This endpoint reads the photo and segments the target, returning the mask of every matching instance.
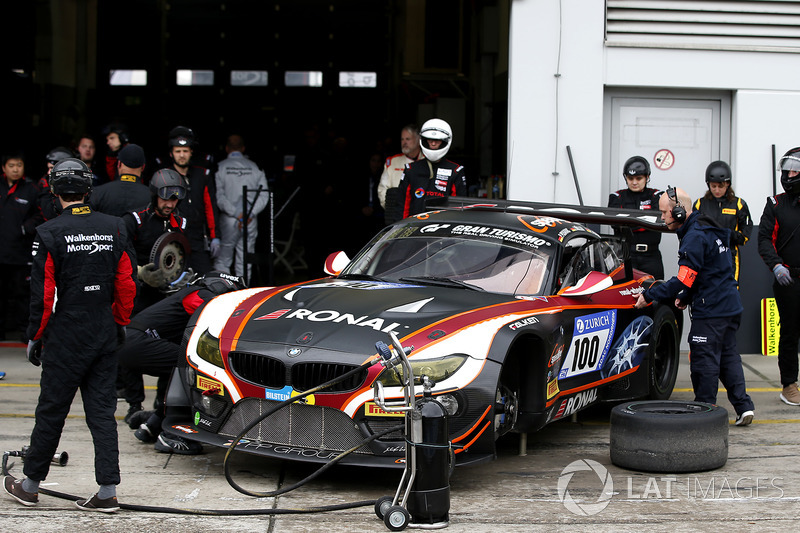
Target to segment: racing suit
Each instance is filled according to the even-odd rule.
[[[694,210],[676,232],[680,241],[678,253],[679,273],[664,283],[654,284],[643,293],[646,301],[650,302],[654,300],[672,302],[677,298],[683,303],[691,303],[691,327],[689,335],[690,354],[690,373],[696,401],[715,404],[720,380],[726,388],[728,398],[738,415],[754,408],[752,401],[747,393],[740,355],[737,348],[736,337],[743,309],[736,280],[733,275],[733,265],[730,248],[730,229],[718,227],[711,218]]]
[[[187,195],[180,203],[178,207],[180,214],[186,218],[186,235],[192,250],[189,260],[189,266],[198,274],[203,275],[212,269],[212,260],[208,248],[209,241],[217,237],[217,212],[216,197],[213,180],[209,176],[211,170],[195,166],[191,166],[185,169],[185,175],[175,167],[172,167],[183,175],[187,189]]]
[[[631,263],[634,268],[653,275],[657,279],[664,279],[664,271],[661,253],[659,247],[661,240],[661,232],[639,228],[634,228],[632,242],[630,246],[631,258]],[[658,202],[662,191],[650,188],[645,188],[640,192],[635,192],[628,189],[619,190],[609,195],[607,207],[658,211]]]
[[[233,151],[227,158],[220,162],[215,178],[217,197],[217,203],[220,213],[219,219],[221,238],[221,246],[219,254],[214,263],[214,269],[230,274],[230,267],[235,255],[235,275],[243,276],[245,260],[243,254],[242,225],[243,221],[238,217],[243,215],[243,205],[242,190],[245,185],[248,190],[248,209],[251,209],[247,224],[247,247],[250,252],[254,252],[258,231],[257,216],[263,211],[269,202],[268,184],[264,173],[255,163],[248,159],[240,151]],[[248,264],[247,279],[249,279],[252,267]],[[255,191],[261,189],[257,196]]]
[[[122,174],[119,178],[94,189],[90,200],[90,204],[94,210],[104,213],[120,217],[126,213],[144,209],[151,202],[151,196],[149,188],[142,184],[140,176],[129,174]]]
[[[38,182],[38,186],[39,190],[38,199],[39,206],[44,220],[50,220],[58,216],[58,211],[56,207],[57,201],[50,191],[49,180],[49,174],[45,174]]]
[[[188,285],[135,315],[128,326],[126,342],[117,350],[120,366],[126,375],[126,401],[131,405],[143,403],[145,397],[144,384],[140,375],[145,374],[159,377],[157,399],[163,401],[167,381],[181,354],[181,343],[185,328],[194,310],[217,295],[199,285]]]
[[[86,204],[74,204],[67,207],[60,216],[39,226],[33,248],[30,315],[28,334],[31,340],[42,340],[40,395],[29,449],[24,464],[24,474],[32,480],[43,481],[46,477],[76,392],[80,389],[88,426],[94,443],[96,480],[99,485],[119,484],[120,480],[117,423],[114,416],[117,404],[115,386],[117,360],[114,351],[118,343],[120,328],[128,324],[136,289],[136,278],[133,255],[124,227],[119,218],[95,212]]]
[[[758,250],[762,259],[771,270],[778,264],[787,266],[794,282],[788,286],[780,285],[776,280],[773,284],[773,291],[780,319],[781,326],[778,353],[778,363],[781,381],[784,387],[798,381],[798,342],[800,338],[800,271],[800,195],[782,194],[768,198],[759,224],[758,239]]]
[[[7,310],[10,306],[15,311],[10,315],[18,318],[17,324],[23,332],[27,326],[27,305],[29,298],[29,284],[28,280],[31,258],[30,253],[36,228],[43,220],[38,204],[38,190],[35,184],[22,177],[9,186],[5,174],[0,180],[0,339],[5,338],[6,326],[5,321]]]
[[[711,217],[720,226],[731,230],[731,249],[734,261],[734,274],[738,282],[740,267],[740,258],[737,249],[748,241],[752,232],[753,226],[748,206],[745,201],[737,197],[732,201],[728,201],[725,197],[717,199],[708,192],[704,197],[699,199],[695,202],[694,209],[699,211]]]
[[[156,242],[164,233],[171,231],[183,233],[186,227],[186,220],[173,213],[167,218],[161,217],[151,205],[140,211],[126,213],[122,218],[135,250],[135,264],[139,266],[147,265],[150,261],[151,253]],[[142,283],[136,301],[135,312],[139,312],[146,307],[162,299],[163,295],[158,289]],[[192,249],[184,251],[190,258],[192,254]]]
[[[381,175],[377,190],[380,206],[387,210],[387,193],[389,193],[389,210],[395,210],[395,204],[398,202],[396,190],[388,192],[397,188],[402,178],[405,166],[425,157],[420,149],[417,160],[409,158],[403,153],[397,154],[386,159],[384,168]],[[387,221],[387,225],[396,221]]]
[[[467,196],[466,179],[463,166],[448,160],[442,160],[435,162],[424,159],[406,165],[399,186],[399,203],[402,208],[402,215],[396,220],[424,212],[425,208],[424,202],[426,198],[453,196]]]

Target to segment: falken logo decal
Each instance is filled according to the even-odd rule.
[[[371,318],[365,315],[358,317],[352,314],[339,312],[334,310],[326,310],[314,311],[307,309],[299,309],[292,311],[289,309],[280,309],[253,319],[256,320],[272,320],[280,318],[306,320],[313,322],[331,322],[364,327],[370,327],[375,330],[387,333],[401,327],[400,323],[393,322],[385,326],[383,318]]]

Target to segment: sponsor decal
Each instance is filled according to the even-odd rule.
[[[722,214],[729,215],[734,215],[736,214],[736,210],[732,208],[723,208],[722,210]]]
[[[337,280],[331,282],[317,283],[313,285],[304,285],[298,288],[306,289],[323,288],[341,288],[365,290],[394,289],[401,288],[416,287],[419,285],[383,282],[361,281]]]
[[[339,456],[341,452],[316,449],[295,447],[255,441],[241,441],[237,448],[241,447],[252,450],[268,450],[272,453],[290,456],[301,457],[325,459],[333,459]]]
[[[548,364],[548,367],[552,367],[556,365],[561,359],[563,352],[563,345],[559,344],[554,349]]]
[[[619,291],[619,294],[623,296],[630,296],[637,295],[644,292],[645,291],[644,287],[638,286],[640,287],[632,287],[624,289]]]
[[[526,326],[538,323],[539,321],[538,317],[532,316],[534,317],[529,317],[513,323],[508,326],[510,330],[516,330],[525,326]]]
[[[87,214],[91,213],[91,209],[87,206],[82,206],[80,207],[76,207],[72,208],[72,214],[75,215]]]
[[[100,289],[100,285],[89,285],[84,287],[84,292],[90,292],[99,291]]]
[[[379,406],[374,402],[366,402],[364,405],[364,412],[365,416],[380,417],[401,417],[405,416],[403,412],[390,412],[386,411]]]
[[[513,230],[485,226],[457,225],[451,230],[451,234],[478,237],[486,237],[501,240],[512,243],[525,245],[537,248],[541,246],[551,246],[550,242],[537,236]]]
[[[172,425],[171,428],[184,433],[187,434],[195,434],[199,432],[185,425]]]
[[[419,199],[424,197],[425,195],[425,191],[423,188],[419,188],[414,191],[414,196]]]
[[[527,227],[532,230],[539,233],[543,233],[552,227],[556,227],[558,219],[550,217],[544,217],[537,216],[529,218],[519,218],[520,222]]]
[[[693,343],[700,343],[704,344],[708,342],[708,338],[705,336],[701,336],[695,335],[691,337],[690,342]]]
[[[437,188],[435,189],[442,191],[446,191],[447,189],[447,181],[448,180],[436,179],[433,185]]]
[[[259,317],[254,318],[253,320],[270,320],[277,319],[288,313],[292,309],[280,309]]]
[[[565,361],[559,374],[559,379],[565,379],[597,370],[601,368],[609,350],[616,324],[616,310],[611,310],[575,318],[573,336]]]
[[[437,176],[444,176],[448,177],[452,175],[452,169],[441,168],[437,168]]]
[[[265,389],[265,399],[276,401],[284,401],[301,394],[300,392],[296,391],[290,386],[287,385],[281,389]],[[297,403],[301,403],[309,405],[315,405],[315,398],[313,394],[295,402]]]
[[[371,318],[365,315],[358,317],[348,313],[343,313],[333,310],[327,310],[313,311],[309,309],[298,309],[292,312],[287,315],[288,309],[275,311],[254,320],[276,319],[285,316],[286,319],[292,319],[307,320],[313,322],[324,322],[343,323],[347,325],[365,327],[369,327],[377,331],[388,333],[402,326],[394,321],[386,326],[383,318]]]
[[[450,227],[450,224],[431,224],[425,226],[420,229],[420,233],[434,233],[439,231]]]
[[[584,391],[562,401],[556,414],[553,419],[559,419],[573,414],[579,410],[597,401],[597,389],[589,389],[591,390]]]
[[[196,380],[196,388],[203,391],[216,391],[214,393],[224,397],[224,387],[222,383],[217,381],[198,374]]]
[[[92,235],[77,234],[79,235],[65,235],[64,238],[67,244],[66,253],[79,252],[88,252],[91,254],[101,251],[109,251],[113,250],[113,235],[90,234]],[[111,244],[100,244],[106,242]]]
[[[547,385],[547,395],[546,399],[549,400],[555,396],[559,393],[559,389],[557,380],[552,380]]]
[[[203,426],[210,427],[212,426],[212,422],[202,417],[201,413],[198,411],[195,412],[194,421],[194,425],[197,426]]]

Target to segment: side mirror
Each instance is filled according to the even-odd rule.
[[[559,294],[563,296],[584,296],[594,294],[612,286],[613,282],[612,278],[608,275],[595,271],[591,271],[574,285],[563,289]]]
[[[344,251],[338,251],[330,254],[326,259],[324,266],[324,272],[330,275],[335,276],[339,274],[349,263],[350,259]]]

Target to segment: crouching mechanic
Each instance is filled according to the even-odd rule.
[[[135,436],[143,442],[155,442],[155,451],[188,455],[200,453],[203,449],[199,443],[188,441],[170,431],[161,431],[161,423],[164,417],[164,401],[169,377],[182,354],[181,345],[183,334],[191,316],[202,305],[220,294],[246,288],[243,278],[220,272],[212,271],[164,299],[156,303],[134,316],[127,328],[127,341],[117,352],[121,369],[127,373],[126,381],[129,388],[126,398],[132,408],[140,407],[145,397],[142,374],[159,377],[155,411],[137,411],[128,422],[132,429],[136,429]],[[130,390],[130,383],[135,381],[139,381],[136,390]]]
[[[683,189],[670,188],[659,199],[660,216],[670,230],[676,230],[680,243],[678,252],[679,273],[664,283],[656,283],[638,296],[634,307],[641,309],[654,300],[668,302],[675,301],[675,306],[682,309],[691,304],[691,329],[689,334],[690,356],[690,373],[696,401],[715,405],[719,380],[726,387],[728,399],[737,413],[735,425],[748,426],[754,418],[754,404],[747,393],[740,355],[737,348],[736,337],[743,309],[734,273],[730,242],[730,230],[716,225],[713,219],[698,211],[692,211],[692,200]]]
[[[124,338],[136,291],[135,264],[122,221],[116,217],[92,211],[87,202],[93,177],[85,162],[70,157],[56,164],[50,175],[50,187],[63,209],[62,214],[38,227],[32,251],[31,291],[28,356],[30,362],[41,367],[40,392],[30,444],[24,463],[25,479],[17,480],[8,474],[4,479],[4,490],[23,505],[30,506],[37,504],[39,483],[46,478],[76,392],[80,389],[87,423],[94,443],[96,481],[101,488],[91,498],[75,501],[82,510],[113,512],[119,509],[116,497],[116,485],[120,483],[118,438],[115,412],[117,405],[115,383],[117,368],[116,348]]]

